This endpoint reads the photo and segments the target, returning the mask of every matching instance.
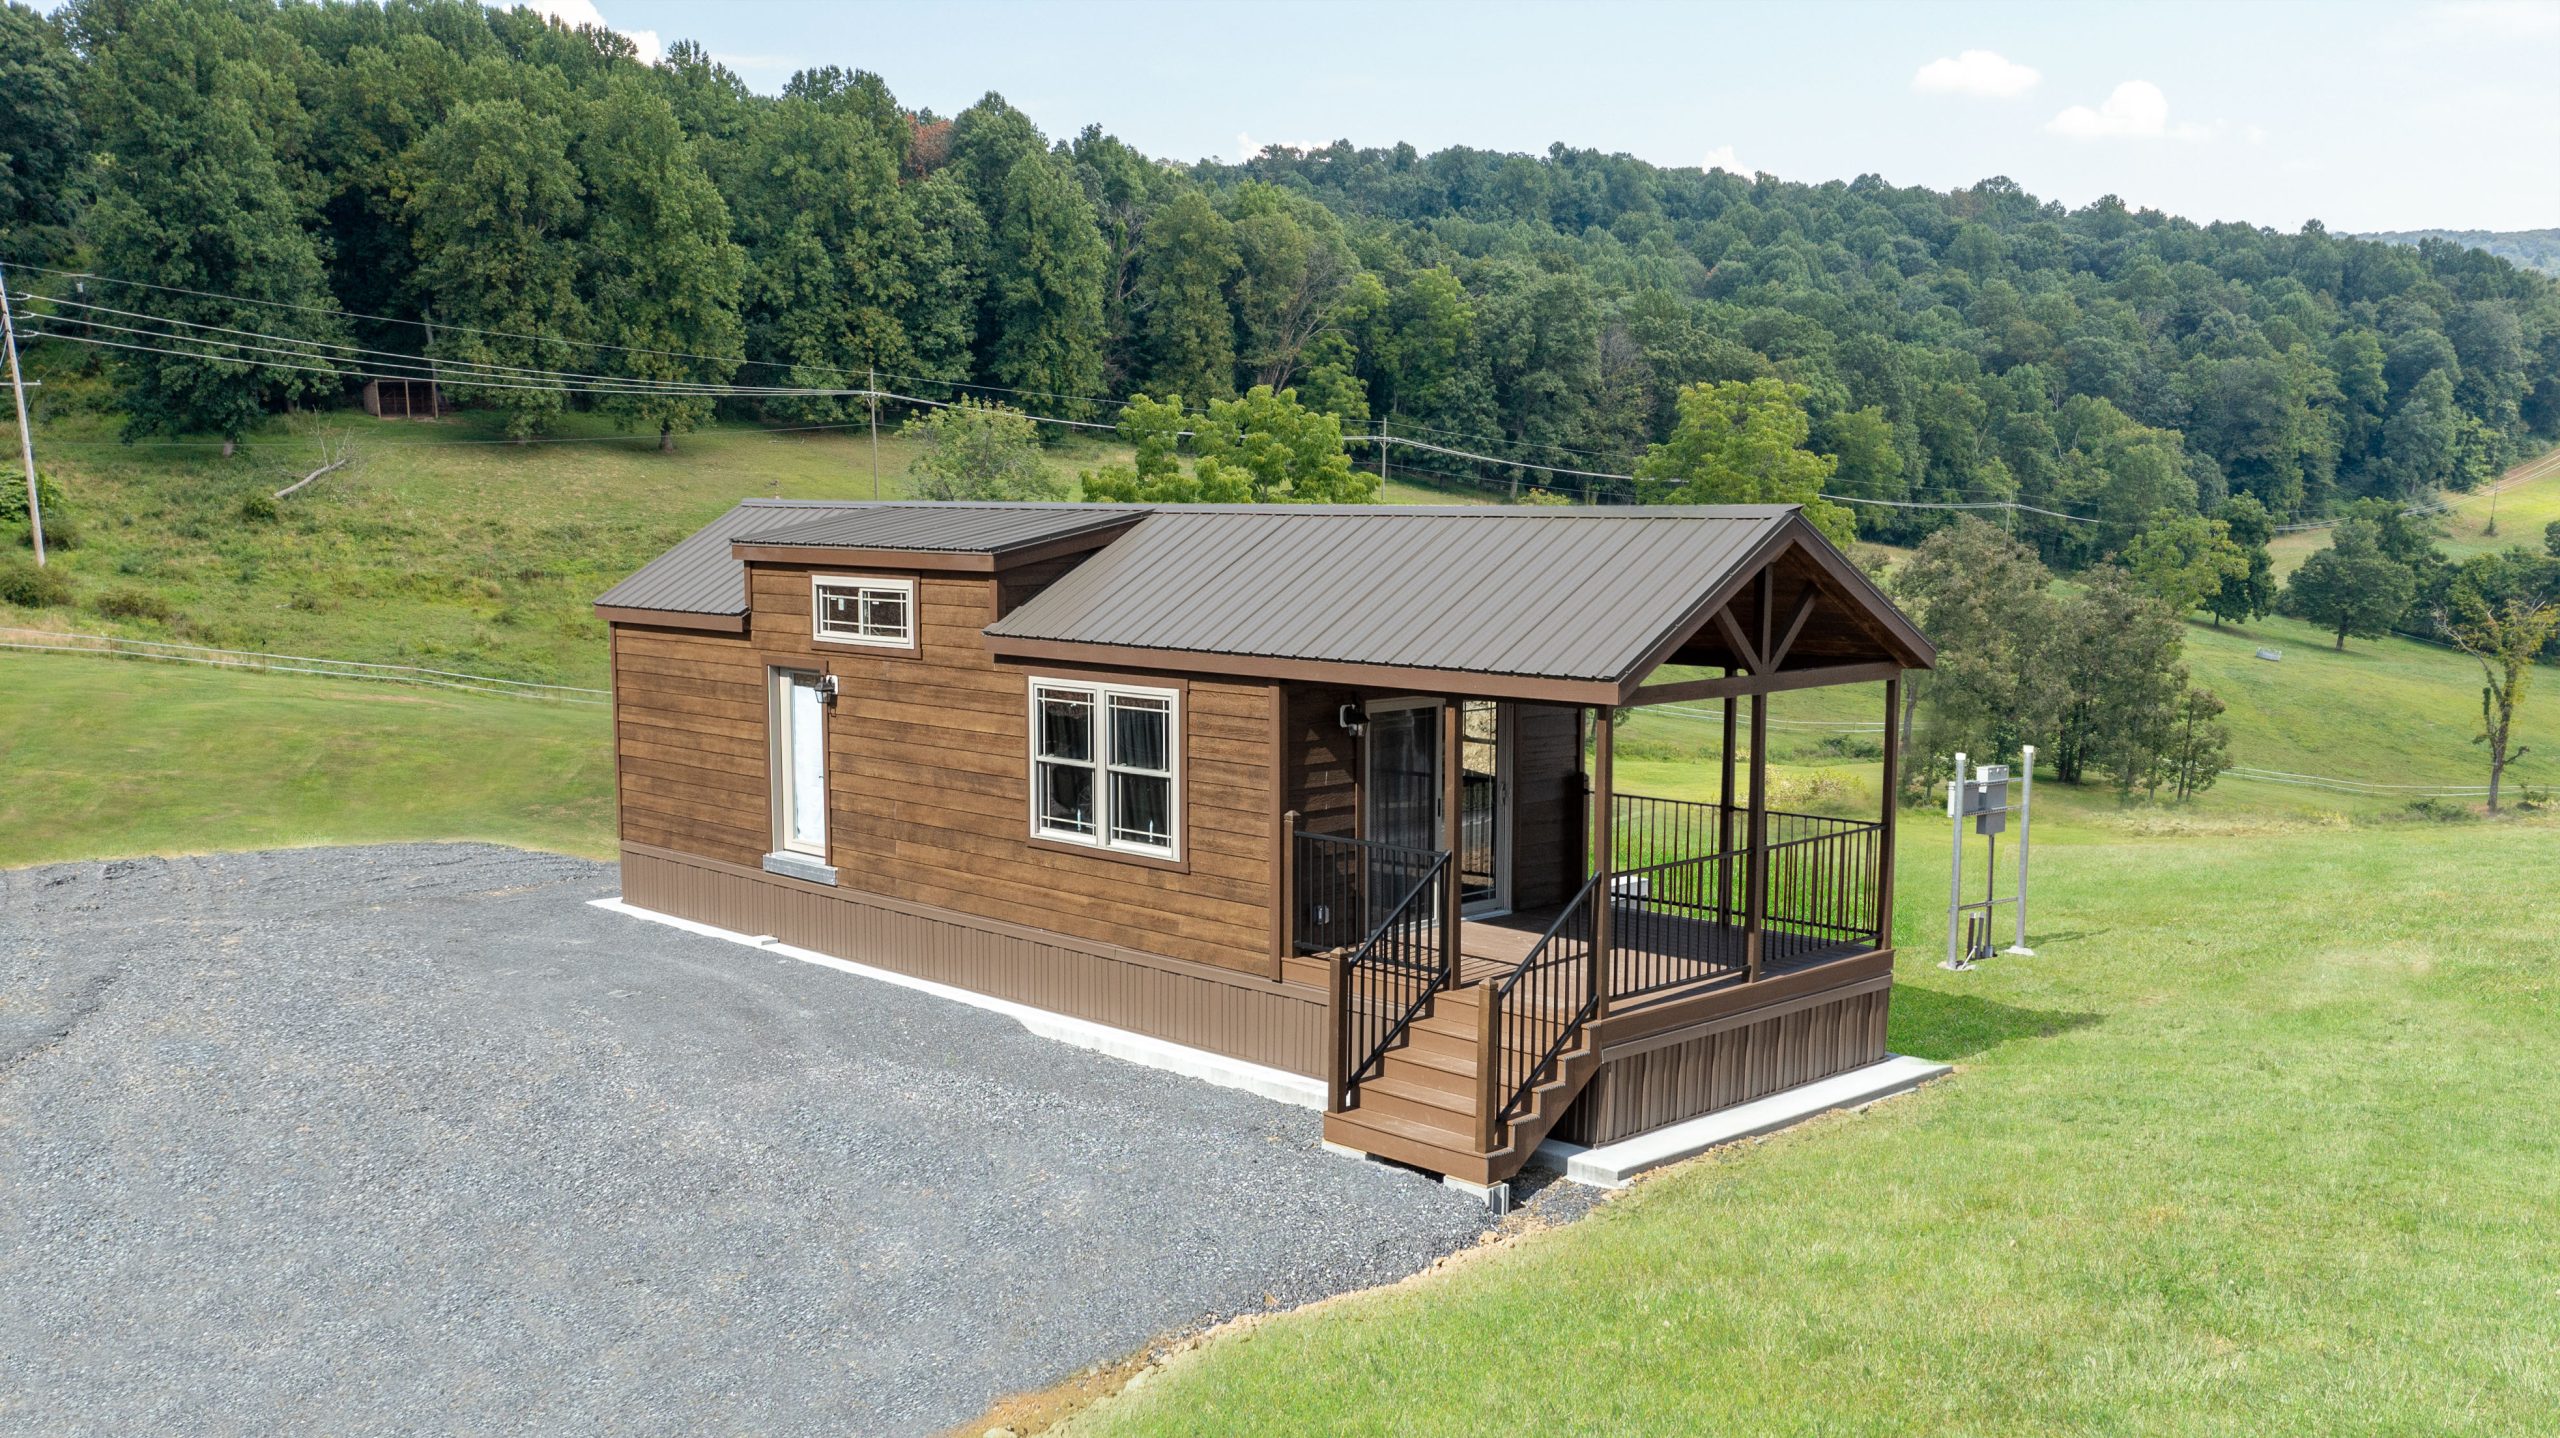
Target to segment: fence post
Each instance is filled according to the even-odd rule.
[[[1880,824],[1876,854],[1876,947],[1881,950],[1893,947],[1894,868],[1900,758],[1900,738],[1897,720],[1902,680],[1898,677],[1886,681],[1886,717],[1882,766],[1883,779]]]
[[[1273,896],[1278,914],[1274,977],[1283,977],[1285,963],[1295,953],[1298,904],[1296,877],[1296,842],[1300,815],[1291,809],[1283,814],[1280,827],[1277,893]]]
[[[1607,1015],[1614,939],[1615,848],[1614,709],[1600,705],[1595,722],[1596,792],[1593,806],[1595,866],[1593,923],[1588,983],[1594,1021]]]
[[[1463,779],[1463,700],[1450,699],[1442,701],[1442,795],[1446,856],[1440,876],[1441,970],[1435,989],[1456,986],[1459,970],[1462,898],[1459,871],[1464,844]]]
[[[1479,1151],[1490,1155],[1499,1147],[1499,1111],[1508,1096],[1501,1082],[1499,1030],[1499,1003],[1495,984],[1487,983],[1481,987],[1477,1042]]]
[[[1327,1112],[1344,1111],[1347,1074],[1348,1017],[1346,992],[1348,956],[1337,948],[1326,953],[1326,1036],[1324,1069],[1327,1087]]]

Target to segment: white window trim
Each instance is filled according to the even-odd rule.
[[[794,738],[791,715],[791,691],[794,678],[816,678],[814,671],[783,668],[769,670],[768,701],[771,718],[771,779],[774,817],[773,852],[811,856],[825,864],[829,850],[829,818],[824,803],[816,817],[817,839],[812,843],[794,840],[794,774],[791,769]],[[822,795],[829,793],[825,759],[822,706],[820,746]]]
[[[1035,676],[1029,680],[1027,702],[1029,727],[1026,744],[1030,835],[1037,840],[1178,863],[1182,860],[1184,813],[1185,763],[1182,690],[1175,689]],[[1112,838],[1109,700],[1115,696],[1163,701],[1167,715],[1168,843],[1159,847]],[[1072,693],[1090,701],[1094,717],[1095,833],[1087,835],[1045,828],[1040,814],[1040,706],[1043,693]]]
[[[811,578],[811,634],[813,642],[871,648],[911,651],[917,650],[920,619],[916,581],[912,578],[872,575],[814,574]],[[906,634],[897,638],[827,633],[824,628],[822,591],[830,586],[860,590],[896,591],[904,598],[907,619]]]

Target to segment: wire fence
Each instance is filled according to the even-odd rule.
[[[0,649],[185,663],[204,666],[419,685],[497,697],[600,707],[608,704],[611,691],[519,680],[431,668],[232,649],[84,633],[0,626]]]

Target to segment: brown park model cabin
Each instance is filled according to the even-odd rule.
[[[1883,681],[1889,719],[1902,672],[1932,663],[1932,646],[1792,506],[1607,509],[887,503],[746,501],[599,599],[610,633],[626,902],[1324,1080],[1329,1141],[1477,1183],[1507,1179],[1546,1137],[1603,1143],[1882,1059],[1891,979],[1892,806],[1865,820],[1773,811],[1765,802],[1766,695],[1780,690]],[[1725,737],[1718,804],[1627,793],[1612,777],[1614,715],[1661,702],[1720,705]],[[1885,725],[1885,794],[1893,791],[1896,726]],[[1646,682],[1666,664],[1709,676]]]

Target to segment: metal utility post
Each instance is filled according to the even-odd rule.
[[[1952,845],[1951,854],[1950,907],[1946,957],[1940,967],[1951,970],[1967,968],[1960,951],[1959,921],[1962,905],[1963,804],[1962,799],[1968,755],[1960,751],[1955,757],[1955,774],[1949,785],[1947,811],[1951,824]]]
[[[2018,839],[2015,924],[2015,941],[2006,953],[2032,958],[2036,952],[2027,945],[2027,904],[2029,848],[2031,828],[2033,763],[2036,751],[2033,745],[2022,746],[2021,788],[2018,809],[2020,834]]]
[[[1378,425],[1378,470],[1382,492],[1388,477],[1388,417],[1380,417]]]
[[[27,494],[33,553],[36,564],[41,567],[47,564],[36,470],[32,447],[32,433],[24,393],[24,382],[15,335],[13,310],[9,304],[5,268],[0,268],[0,342],[5,344],[14,399]]]
[[[870,442],[873,499],[877,501],[880,497],[880,483],[878,441],[878,399],[876,366],[869,371],[866,398],[869,416]]]

